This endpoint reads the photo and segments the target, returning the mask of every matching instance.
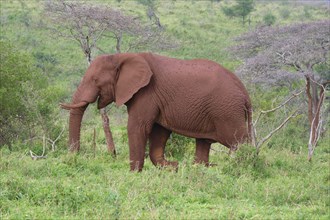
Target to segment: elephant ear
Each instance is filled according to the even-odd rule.
[[[117,106],[120,106],[125,103],[132,98],[135,93],[140,89],[148,85],[153,74],[147,61],[142,57],[138,55],[132,55],[124,58],[121,62],[118,79],[116,84],[115,95],[115,101]]]

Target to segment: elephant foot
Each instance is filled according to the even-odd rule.
[[[200,161],[196,161],[195,159],[194,164],[196,164],[203,165],[207,167],[212,167],[217,166],[217,164],[208,162]]]
[[[178,169],[178,162],[176,161],[171,161],[163,160],[161,161],[157,161],[155,164],[154,162],[155,166],[156,166],[163,169],[175,170],[176,172]]]
[[[130,163],[130,171],[133,172],[142,172],[142,171],[144,164],[144,160],[139,161],[133,160],[131,160]]]

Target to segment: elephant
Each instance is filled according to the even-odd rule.
[[[80,131],[83,114],[89,104],[97,101],[97,107],[101,109],[114,102],[117,106],[126,105],[128,114],[127,128],[129,149],[130,171],[142,171],[143,167],[147,142],[149,139],[149,156],[152,162],[156,166],[164,167],[169,166],[177,168],[178,163],[174,161],[167,161],[164,156],[164,149],[171,132],[176,133],[196,139],[195,163],[209,165],[209,153],[211,144],[217,142],[234,151],[240,143],[251,140],[252,125],[251,121],[252,113],[252,106],[247,90],[237,76],[217,63],[206,59],[181,60],[147,52],[145,53],[126,53],[110,55],[101,55],[95,58],[87,70],[72,98],[71,104],[61,103],[61,107],[70,111],[69,128],[69,142],[70,150],[75,152],[80,150]]]

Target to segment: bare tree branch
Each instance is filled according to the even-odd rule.
[[[46,157],[48,156],[44,156],[45,152],[46,144],[46,140],[44,135],[43,137],[43,152],[41,156],[39,156],[32,152],[32,150],[30,150],[30,155],[33,160],[44,159],[48,158]]]
[[[256,125],[258,122],[261,116],[261,115],[273,112],[283,107],[284,106],[290,101],[294,98],[300,95],[300,93],[301,95],[303,91],[301,91],[297,93],[292,95],[292,96],[285,101],[281,104],[278,106],[274,108],[269,110],[265,110],[264,112],[264,110],[260,111],[260,112],[257,118],[253,124],[253,126],[257,126]]]
[[[267,141],[277,132],[283,128],[285,124],[289,122],[289,120],[297,116],[299,114],[297,114],[301,107],[296,108],[289,116],[285,118],[279,126],[272,130],[265,136],[259,141],[258,140],[256,126],[257,128],[257,124],[262,115],[263,115],[274,112],[282,108],[287,105],[288,105],[289,102],[303,93],[303,89],[302,91],[293,94],[286,100],[276,107],[269,110],[262,110],[259,114],[257,118],[253,124],[252,128],[254,132],[253,133],[254,137],[253,138],[254,142],[253,143],[257,153],[258,154],[262,145]]]
[[[298,109],[295,111],[282,122],[278,127],[271,131],[268,135],[263,138],[258,142],[256,144],[257,154],[258,154],[261,147],[264,143],[268,140],[277,132],[292,118],[296,117],[297,115],[297,113],[299,109]]]
[[[30,155],[33,160],[42,159],[48,158],[47,157],[47,156],[43,154],[45,154],[45,150],[47,146],[47,142],[49,142],[51,145],[52,152],[56,150],[56,143],[60,138],[65,130],[65,129],[64,125],[61,131],[57,137],[53,141],[51,138],[47,138],[45,135],[41,137],[38,136],[25,141],[29,141],[35,139],[42,139],[43,141],[43,152],[41,156],[36,155],[31,149],[30,151]]]
[[[57,27],[49,27],[55,34],[64,37],[71,39],[75,39],[83,50],[87,57],[90,56],[86,51],[91,51],[97,47],[97,41],[104,36],[110,36],[118,41],[116,52],[123,51],[121,43],[122,38],[125,38],[125,51],[143,49],[154,49],[154,48],[163,50],[177,48],[178,44],[165,35],[165,30],[154,24],[144,24],[138,19],[132,16],[123,14],[121,11],[111,8],[106,5],[92,5],[82,2],[59,0],[58,1],[48,0],[45,5],[48,20]]]

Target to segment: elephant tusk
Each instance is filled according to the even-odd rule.
[[[83,101],[84,102],[82,102],[75,104],[70,104],[60,103],[61,108],[68,110],[69,110],[82,107],[86,106],[88,103]]]

